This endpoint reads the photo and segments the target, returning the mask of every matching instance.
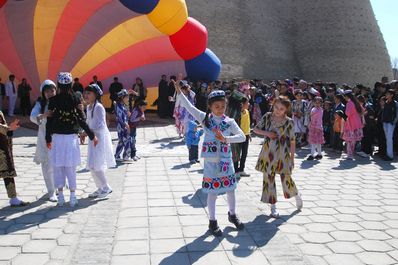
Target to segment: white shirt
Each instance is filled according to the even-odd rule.
[[[17,92],[17,87],[14,81],[14,86],[15,92],[14,94],[12,83],[11,81],[8,81],[5,86],[5,90],[6,96],[11,97],[15,97]]]

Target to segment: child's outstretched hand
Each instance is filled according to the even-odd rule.
[[[265,135],[266,136],[273,140],[274,140],[279,136],[274,132],[266,132]]]
[[[99,141],[97,137],[95,136],[94,135],[93,142],[95,148],[97,146]]]
[[[10,123],[9,128],[9,130],[14,131],[16,130],[20,127],[19,120],[17,119],[15,120],[14,121]]]
[[[85,144],[86,135],[82,133],[82,134],[79,135],[80,140],[80,144],[82,145]]]
[[[51,150],[52,148],[52,144],[50,143],[48,143],[46,144],[48,149]]]

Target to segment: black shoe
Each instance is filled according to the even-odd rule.
[[[218,237],[222,236],[222,232],[218,225],[217,220],[209,220],[209,230],[212,234],[213,235],[217,237]]]
[[[30,203],[28,202],[20,201],[20,203],[18,204],[12,204],[9,206],[14,207],[24,207],[30,205]]]
[[[241,177],[250,177],[250,174],[247,173],[243,171],[241,171],[240,174]]]
[[[313,161],[314,159],[314,158],[311,154],[307,159],[307,161]]]
[[[237,214],[231,215],[228,211],[228,219],[230,223],[234,224],[237,229],[239,230],[243,230],[244,228],[244,224],[240,221],[236,215]]]
[[[324,157],[322,155],[318,155],[316,156],[315,157],[316,160],[320,160]]]
[[[200,163],[200,159],[199,161],[197,158],[196,163]]]

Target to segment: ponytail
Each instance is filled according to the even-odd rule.
[[[207,107],[206,115],[204,119],[204,125],[209,129],[210,129],[209,114],[210,116],[211,110],[208,108]]]

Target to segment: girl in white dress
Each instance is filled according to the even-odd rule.
[[[39,126],[36,149],[35,155],[33,160],[37,164],[41,164],[42,172],[43,177],[47,188],[48,199],[53,202],[57,202],[57,198],[55,192],[56,186],[55,188],[53,173],[53,167],[50,159],[45,137],[46,133],[46,126],[47,118],[49,114],[48,109],[48,103],[50,98],[56,95],[56,84],[51,80],[45,80],[40,87],[41,98],[37,101],[30,115],[30,120]]]
[[[98,189],[88,196],[91,198],[103,198],[109,195],[112,191],[105,175],[105,170],[108,168],[117,166],[113,154],[111,136],[106,123],[106,114],[105,109],[100,102],[100,99],[103,93],[100,87],[94,83],[85,88],[84,94],[84,98],[87,104],[87,119],[86,121],[89,127],[94,133],[98,139],[98,144],[95,148],[92,140],[88,144],[88,155],[86,168],[90,171],[96,185]]]

